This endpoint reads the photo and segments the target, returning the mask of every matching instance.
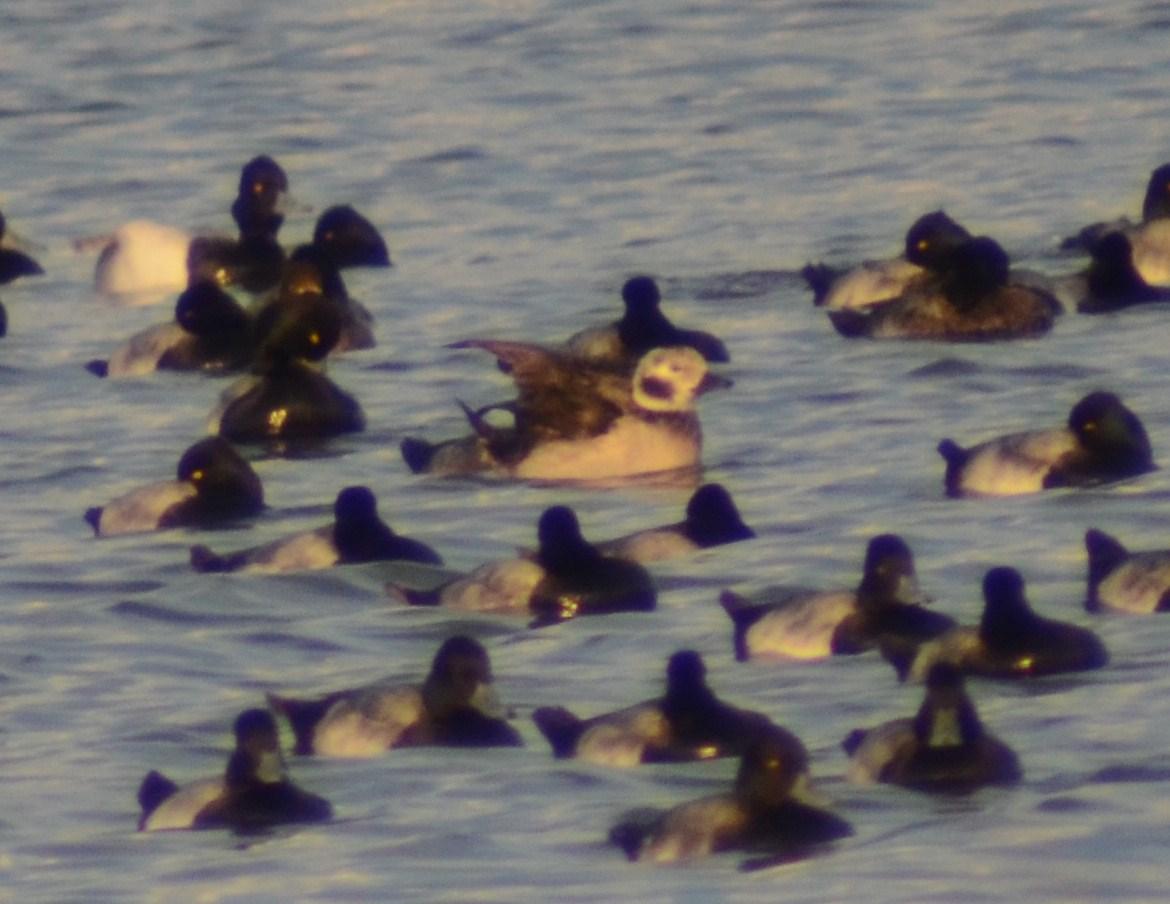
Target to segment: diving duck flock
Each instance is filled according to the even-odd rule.
[[[488,354],[515,385],[515,397],[474,410],[458,401],[468,424],[462,437],[406,437],[399,447],[405,471],[433,481],[449,477],[585,485],[664,475],[696,489],[678,522],[603,540],[586,540],[572,508],[550,504],[535,526],[535,546],[462,575],[443,570],[440,552],[389,527],[370,488],[350,485],[337,492],[332,522],[276,541],[228,551],[192,545],[189,565],[198,572],[267,574],[379,561],[417,562],[419,581],[387,583],[387,596],[405,605],[501,615],[533,630],[570,619],[657,608],[653,563],[754,537],[725,486],[702,482],[700,397],[732,386],[715,368],[731,359],[719,337],[669,321],[654,279],[636,275],[623,285],[621,318],[582,329],[557,346],[477,336],[451,336],[449,348]],[[238,445],[278,452],[365,428],[359,399],[326,376],[330,356],[375,345],[374,317],[346,291],[342,270],[392,265],[386,243],[375,226],[351,206],[333,206],[320,215],[311,242],[286,252],[278,240],[289,179],[274,159],[261,155],[244,165],[231,211],[238,236],[196,236],[142,220],[76,243],[80,251],[96,251],[95,288],[105,295],[164,293],[175,300],[173,318],[136,334],[85,368],[98,379],[129,379],[169,369],[235,377],[208,418],[207,436],[179,453],[175,476],[139,488],[83,513],[97,538],[187,527],[238,527],[264,515],[264,486]],[[1019,782],[1027,765],[981,721],[965,676],[1012,681],[1104,667],[1110,656],[1094,631],[1033,612],[1021,573],[1008,565],[989,569],[983,581],[984,610],[978,625],[963,625],[927,603],[908,544],[894,533],[870,539],[855,588],[725,590],[719,599],[729,618],[729,657],[787,663],[874,651],[888,661],[898,681],[923,684],[922,706],[904,718],[853,731],[842,739],[850,782],[889,783],[927,793],[960,794]],[[718,699],[699,653],[682,649],[667,659],[662,695],[613,712],[578,715],[551,702],[530,714],[555,757],[618,767],[736,757],[740,763],[731,789],[664,811],[642,809],[615,815],[608,840],[632,860],[667,863],[733,849],[749,854],[745,867],[782,863],[825,852],[854,829],[814,787],[809,753],[795,732],[762,713]],[[1016,270],[998,242],[972,233],[941,211],[926,212],[909,226],[900,255],[842,270],[811,263],[801,272],[835,332],[850,339],[1000,342],[1039,336],[1072,311],[1090,315],[1170,301],[1170,168],[1168,163],[1151,174],[1141,220],[1094,224],[1065,240],[1063,250],[1088,256],[1088,265],[1060,280]],[[330,802],[289,780],[277,719],[287,721],[297,756],[373,757],[397,748],[520,746],[523,742],[496,690],[488,651],[479,640],[454,632],[435,651],[429,673],[412,685],[382,680],[299,699],[274,691],[234,719],[235,744],[222,774],[181,785],[152,770],[139,787],[140,830],[228,828],[243,833],[333,818]],[[1001,496],[1108,484],[1138,477],[1156,467],[1141,418],[1105,387],[1053,413],[1053,426],[997,437],[938,438],[941,493],[949,497]],[[1132,551],[1099,529],[1087,530],[1087,610],[1147,614],[1170,610],[1170,550]],[[38,263],[18,248],[0,247],[0,284],[42,273]]]

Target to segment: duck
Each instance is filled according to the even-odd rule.
[[[142,811],[138,826],[139,831],[230,828],[238,832],[254,832],[285,824],[324,822],[332,818],[332,807],[326,799],[298,787],[288,779],[280,752],[276,722],[267,710],[256,708],[242,712],[234,722],[235,748],[222,775],[196,781],[181,787],[158,771],[149,772],[140,785],[137,797]]]
[[[897,257],[876,261],[865,261],[849,270],[841,271],[822,264],[808,264],[799,272],[813,292],[813,305],[830,309],[863,308],[902,296],[917,280],[921,280],[957,246],[970,240],[971,234],[941,209],[921,215],[909,228],[905,236],[903,253]]]
[[[258,325],[259,347],[251,373],[225,389],[208,419],[208,431],[239,442],[284,444],[288,441],[318,440],[365,429],[365,413],[357,399],[334,383],[318,365],[328,354],[340,336],[341,322],[339,308],[326,296],[307,296],[297,305],[281,307],[267,324]]]
[[[902,296],[865,307],[836,308],[827,311],[831,323],[838,333],[847,338],[932,340],[953,342],[994,341],[1040,337],[1050,331],[1062,309],[1060,301],[1047,289],[1010,280],[1009,258],[1000,245],[988,236],[977,236],[949,250],[944,256],[928,265],[929,276],[910,284]]]
[[[286,263],[279,285],[275,291],[258,304],[254,313],[261,342],[273,323],[306,306],[327,304],[337,309],[340,322],[337,340],[330,349],[331,354],[347,351],[374,348],[376,344],[373,328],[373,317],[366,307],[349,296],[336,261],[329,251],[315,245],[302,245],[294,250]]]
[[[685,509],[683,521],[658,527],[644,529],[595,544],[604,555],[627,559],[643,564],[653,563],[688,555],[696,551],[754,538],[756,534],[743,520],[729,492],[720,483],[708,483],[701,486],[692,494]]]
[[[367,486],[349,486],[339,492],[334,503],[334,521],[316,529],[299,533],[262,545],[222,555],[212,552],[207,546],[195,545],[190,548],[190,562],[195,571],[219,573],[241,571],[256,573],[274,573],[288,571],[326,568],[341,564],[365,563],[375,561],[412,561],[435,565],[443,565],[440,555],[422,542],[395,533],[378,515],[376,496]]]
[[[1093,245],[1091,262],[1085,280],[1085,294],[1077,306],[1078,312],[1090,314],[1107,313],[1133,306],[1170,301],[1170,287],[1150,285],[1134,265],[1134,250],[1130,239],[1123,232],[1110,232]]]
[[[86,370],[98,377],[116,378],[146,375],[159,370],[192,371],[218,375],[242,370],[253,360],[255,349],[252,318],[238,301],[212,280],[197,278],[178,296],[173,320],[147,328],[135,334],[106,359],[95,359],[85,365]]]
[[[1132,259],[1135,269],[1143,281],[1154,286],[1170,286],[1170,162],[1156,167],[1150,174],[1143,202],[1141,222],[1134,223],[1125,218],[1108,222],[1095,223],[1085,227],[1076,234],[1061,241],[1062,250],[1095,252],[1099,243],[1110,234],[1123,233],[1132,246]]]
[[[708,371],[705,359],[691,347],[679,346],[654,349],[643,355],[631,377],[607,367],[594,366],[534,344],[474,339],[453,343],[454,348],[482,348],[495,355],[516,383],[520,396],[507,406],[515,418],[513,427],[493,427],[481,413],[464,408],[474,432],[470,436],[435,444],[410,436],[401,443],[402,456],[412,472],[448,476],[482,473],[533,481],[599,481],[651,475],[696,475],[701,463],[702,432],[695,404],[704,392],[731,385],[729,381]]]
[[[157,482],[140,487],[115,499],[101,507],[92,507],[85,512],[84,519],[99,537],[152,531],[182,526],[210,528],[259,514],[264,508],[263,488],[260,479],[251,466],[228,441],[219,437],[208,437],[193,444],[180,456],[175,480]]]
[[[984,727],[975,707],[966,692],[962,673],[951,664],[937,663],[927,674],[925,697],[915,716],[890,721],[869,729],[858,729],[848,734],[842,745],[851,759],[846,778],[857,784],[888,783],[928,793],[969,794],[988,786],[1013,786],[1022,779],[1022,771],[1018,757],[1010,747]]]
[[[573,334],[565,343],[565,349],[569,354],[591,361],[617,365],[632,371],[641,357],[654,348],[666,346],[685,346],[695,349],[709,363],[728,363],[731,356],[722,340],[710,333],[676,327],[660,309],[661,297],[659,288],[652,276],[640,275],[628,279],[623,285],[621,294],[626,311],[621,319],[610,324],[586,329]]]
[[[100,295],[112,296],[179,291],[187,285],[191,276],[212,278],[222,285],[240,285],[248,291],[257,291],[275,281],[284,257],[275,237],[284,219],[278,209],[289,188],[287,174],[270,156],[260,155],[248,161],[241,170],[237,196],[230,210],[240,232],[237,239],[193,237],[188,232],[140,218],[123,224],[110,235],[77,240],[77,250],[100,249],[95,269],[95,287]]]
[[[764,730],[783,731],[761,713],[741,709],[720,701],[707,684],[705,663],[698,651],[684,649],[669,656],[666,669],[666,686],[664,696],[583,720],[564,707],[541,706],[531,714],[534,722],[549,743],[556,759],[573,758],[601,765],[627,767],[646,763],[681,762],[742,755],[746,746]]]
[[[733,850],[742,850],[790,861],[809,855],[831,842],[854,834],[850,824],[827,808],[811,787],[807,752],[797,738],[786,732],[766,731],[754,739],[742,754],[732,789],[675,806],[667,811],[637,810],[624,815],[608,834],[609,842],[622,850],[630,861],[664,864],[692,861],[708,855]]]
[[[1109,483],[1144,474],[1155,469],[1150,441],[1141,420],[1112,392],[1096,390],[1081,398],[1071,409],[1065,427],[1015,433],[965,448],[946,437],[937,447],[945,463],[944,488],[950,498],[1028,494],[1059,487],[1083,487]]]
[[[43,275],[45,271],[37,261],[21,250],[3,244],[5,239],[8,235],[6,218],[0,211],[0,285],[6,285],[18,279],[30,276]]]
[[[538,549],[536,554],[486,563],[467,575],[446,582],[425,591],[391,583],[386,586],[391,596],[414,606],[438,606],[483,613],[532,615],[531,627],[542,627],[577,617],[627,611],[652,611],[658,599],[652,578],[644,567],[632,561],[604,556],[583,537],[576,513],[567,506],[557,505],[544,509],[537,523]]]
[[[523,746],[522,738],[502,716],[503,710],[496,694],[488,652],[475,638],[457,634],[444,641],[434,655],[429,672],[421,686],[387,681],[335,692],[313,699],[298,699],[270,693],[266,696],[271,709],[288,720],[295,738],[295,754],[353,758],[376,757],[393,748],[424,746],[474,747]]]
[[[988,570],[983,579],[984,610],[978,626],[956,626],[913,648],[883,649],[883,653],[893,665],[901,681],[922,682],[936,662],[950,663],[964,673],[999,679],[1022,679],[1099,669],[1108,663],[1109,655],[1103,642],[1093,631],[1077,625],[1040,616],[1035,613],[1026,599],[1024,580],[1019,571],[1009,566],[999,566]]]
[[[1084,539],[1088,562],[1086,610],[1093,612],[1104,610],[1139,614],[1146,614],[1170,611],[1170,550],[1130,551],[1116,538],[1098,529],[1088,529]]]
[[[733,623],[733,644],[737,661],[764,658],[808,660],[837,655],[861,653],[884,642],[907,640],[916,642],[933,637],[955,625],[953,618],[923,607],[926,600],[918,584],[913,555],[907,543],[897,534],[881,534],[868,541],[861,581],[855,590],[783,590],[768,593],[764,602],[755,602],[731,591],[724,591],[719,600]]]

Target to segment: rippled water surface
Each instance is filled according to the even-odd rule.
[[[1076,266],[1052,253],[1059,236],[1090,220],[1138,210],[1148,171],[1168,158],[1170,19],[1158,3],[896,2],[351,2],[347,4],[10,0],[0,11],[0,131],[4,149],[2,206],[11,227],[35,243],[48,275],[3,289],[11,329],[0,345],[4,413],[0,451],[0,900],[815,900],[819,901],[1162,900],[1167,880],[1170,621],[1085,614],[1083,531],[1097,525],[1136,547],[1170,546],[1170,477],[1163,471],[1112,489],[960,504],[942,498],[938,438],[966,440],[1062,420],[1073,401],[1097,386],[1116,389],[1144,419],[1160,460],[1170,457],[1165,311],[1065,319],[1043,340],[981,347],[850,343],[836,336],[795,273],[810,258],[840,263],[895,253],[911,220],[937,206],[1051,274]],[[454,397],[482,405],[508,389],[485,355],[443,348],[467,334],[554,341],[618,313],[621,282],[638,271],[658,276],[671,317],[719,333],[731,348],[734,389],[703,399],[707,476],[729,486],[759,539],[657,567],[659,611],[583,620],[541,631],[400,607],[386,599],[379,565],[276,578],[194,575],[186,565],[191,542],[233,549],[323,522],[340,486],[369,483],[392,525],[434,545],[460,570],[533,542],[536,516],[553,501],[576,506],[587,535],[598,539],[679,517],[685,490],[585,490],[426,480],[408,475],[396,447],[407,432],[439,437],[463,429]],[[92,539],[80,513],[140,483],[169,476],[180,452],[198,436],[222,383],[184,374],[100,382],[81,368],[170,308],[114,306],[91,292],[92,259],[70,244],[133,217],[223,231],[240,164],[263,151],[283,163],[298,205],[281,234],[287,243],[308,238],[316,210],[352,201],[387,233],[396,268],[347,276],[350,290],[376,312],[379,346],[333,363],[332,376],[362,399],[370,428],[308,457],[258,460],[271,511],[242,531]],[[887,529],[906,535],[936,606],[970,622],[980,612],[979,579],[995,563],[1020,567],[1039,611],[1096,626],[1114,657],[1100,674],[1017,686],[971,683],[985,721],[1020,752],[1024,785],[956,801],[846,785],[839,741],[851,728],[910,713],[920,700],[875,656],[789,666],[734,663],[718,590],[784,583],[842,586],[856,582],[866,539]],[[665,657],[683,646],[701,650],[721,696],[766,711],[806,740],[820,787],[857,831],[822,859],[745,875],[731,855],[672,870],[632,866],[603,842],[608,826],[630,805],[667,805],[726,786],[733,762],[617,771],[555,761],[528,718],[533,707],[557,702],[587,715],[657,694]],[[135,834],[137,782],[153,766],[183,780],[222,770],[232,717],[271,690],[318,692],[386,676],[419,677],[439,640],[460,627],[484,639],[527,749],[481,752],[402,751],[376,761],[292,761],[294,779],[334,801],[336,823],[242,842],[223,833]]]

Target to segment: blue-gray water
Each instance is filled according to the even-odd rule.
[[[1158,4],[890,2],[418,2],[284,3],[10,0],[0,13],[1,204],[11,226],[38,243],[48,276],[4,289],[11,333],[0,344],[4,413],[0,451],[0,900],[803,900],[818,901],[1163,900],[1167,883],[1170,620],[1085,615],[1083,531],[1097,525],[1136,547],[1170,545],[1170,476],[1162,471],[1114,489],[995,501],[945,501],[935,446],[1058,421],[1085,390],[1112,387],[1144,418],[1159,459],[1170,459],[1164,311],[1064,320],[1043,340],[978,347],[849,343],[834,334],[793,272],[810,258],[844,262],[893,253],[913,218],[940,205],[975,231],[992,233],[1023,261],[1056,274],[1075,265],[1050,253],[1059,236],[1089,220],[1137,210],[1148,171],[1168,157],[1170,20]],[[659,612],[576,621],[537,633],[387,602],[377,566],[268,578],[195,576],[185,564],[191,542],[232,549],[323,522],[336,489],[359,481],[375,488],[391,524],[436,546],[461,570],[531,543],[536,515],[554,501],[577,507],[587,535],[600,538],[678,517],[686,493],[672,490],[584,491],[423,480],[406,474],[396,444],[409,431],[438,437],[463,428],[453,398],[491,402],[508,388],[485,355],[442,348],[468,334],[552,341],[617,314],[620,283],[636,271],[659,276],[670,316],[725,337],[735,389],[703,400],[706,474],[731,488],[759,539],[654,569],[662,589]],[[114,307],[91,292],[92,259],[69,244],[134,216],[223,231],[240,164],[265,151],[285,165],[299,204],[282,237],[302,240],[325,205],[352,201],[388,234],[396,269],[355,273],[347,283],[376,313],[379,347],[337,360],[331,373],[364,402],[370,429],[315,458],[258,462],[272,511],[245,531],[92,539],[80,513],[140,483],[169,476],[180,451],[199,436],[221,382],[181,375],[99,382],[80,367],[170,309]],[[787,582],[836,586],[856,581],[866,538],[891,529],[907,536],[938,608],[973,621],[983,570],[998,563],[1020,567],[1038,610],[1096,626],[1114,657],[1102,673],[1019,686],[971,684],[985,721],[1020,752],[1024,785],[958,802],[844,784],[840,738],[851,728],[910,713],[920,698],[874,656],[789,666],[735,664],[718,590]],[[684,645],[702,650],[720,695],[766,711],[806,740],[820,787],[857,829],[826,858],[745,876],[731,855],[672,870],[632,866],[602,841],[615,816],[634,804],[667,805],[726,785],[733,762],[614,771],[554,761],[527,717],[534,706],[559,702],[587,715],[657,694],[665,656]],[[232,717],[270,690],[317,692],[390,675],[418,677],[440,638],[460,626],[484,638],[528,749],[481,753],[404,751],[371,762],[293,760],[293,778],[334,801],[339,821],[246,844],[223,833],[135,834],[134,790],[149,767],[188,779],[222,770]],[[1145,767],[1142,781],[1102,782],[1094,774],[1113,766]]]

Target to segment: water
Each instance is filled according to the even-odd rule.
[[[1162,471],[1114,489],[962,504],[943,499],[935,444],[1057,422],[1086,390],[1112,387],[1143,417],[1160,460],[1170,444],[1162,311],[1063,320],[1044,340],[983,347],[849,343],[835,335],[794,273],[810,258],[844,262],[892,253],[913,218],[940,205],[974,230],[994,234],[1023,262],[1057,274],[1073,265],[1052,255],[1057,238],[1089,220],[1138,210],[1147,173],[1166,158],[1168,19],[1157,3],[947,3],[559,2],[227,3],[11,1],[0,15],[5,212],[12,227],[37,242],[48,276],[4,289],[11,330],[0,346],[5,415],[0,460],[0,749],[5,805],[0,821],[0,899],[61,900],[843,900],[860,892],[879,901],[1154,900],[1164,898],[1170,622],[1085,615],[1083,530],[1096,525],[1137,548],[1170,544],[1170,478]],[[553,501],[575,505],[589,537],[675,520],[687,494],[666,488],[599,491],[420,480],[407,474],[395,448],[403,434],[450,435],[463,427],[453,399],[492,402],[508,388],[484,355],[442,348],[469,334],[553,341],[617,313],[619,285],[636,271],[658,275],[671,317],[721,334],[732,350],[734,389],[703,401],[707,475],[728,485],[760,539],[659,567],[660,611],[584,620],[539,632],[391,605],[378,565],[275,578],[195,576],[185,564],[191,542],[230,550],[323,522],[340,486],[369,483],[392,525],[432,543],[460,570],[532,543],[536,516]],[[350,291],[375,310],[380,346],[333,364],[333,377],[363,400],[370,428],[315,457],[257,462],[272,511],[247,531],[91,539],[81,511],[172,470],[179,453],[197,437],[222,383],[178,374],[107,383],[81,369],[168,308],[111,306],[90,291],[92,261],[69,244],[134,216],[222,231],[241,162],[264,151],[283,163],[300,206],[284,227],[286,243],[308,237],[316,209],[351,201],[387,232],[396,269],[350,276]],[[936,606],[969,622],[977,616],[979,579],[991,564],[1019,566],[1038,610],[1097,627],[1114,662],[1096,675],[1017,686],[972,683],[984,720],[1019,751],[1025,784],[958,802],[846,785],[839,741],[851,728],[910,713],[920,698],[874,656],[784,667],[734,663],[718,590],[791,582],[837,587],[855,582],[867,537],[889,529],[906,535]],[[668,805],[725,786],[734,763],[616,771],[554,761],[527,716],[536,705],[562,704],[588,715],[657,694],[666,657],[681,646],[700,649],[721,696],[766,711],[806,740],[820,787],[858,832],[824,859],[747,875],[729,855],[675,870],[632,867],[602,841],[613,820],[630,805]],[[417,678],[441,638],[458,627],[484,638],[528,749],[478,753],[407,751],[370,762],[294,760],[293,778],[334,801],[338,822],[246,843],[222,833],[135,834],[134,790],[149,767],[186,780],[222,769],[231,719],[269,689],[313,693],[390,675]]]

